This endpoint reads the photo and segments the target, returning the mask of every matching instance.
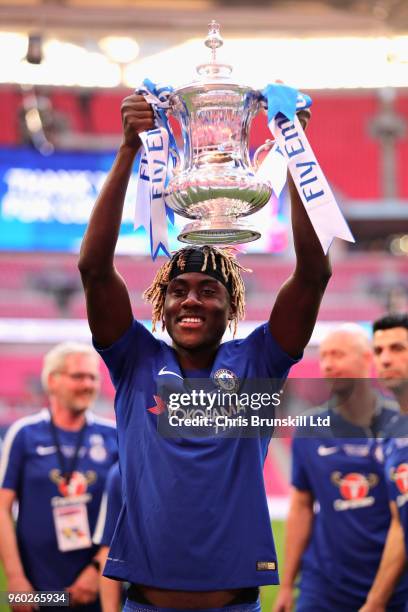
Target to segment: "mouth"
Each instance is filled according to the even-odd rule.
[[[184,329],[197,329],[203,326],[204,322],[204,318],[200,316],[182,316],[177,319],[177,322],[178,326]]]
[[[85,391],[77,394],[76,395],[77,398],[80,399],[89,399],[93,397],[94,396],[94,392],[92,391]]]
[[[402,379],[402,377],[400,373],[399,372],[391,371],[384,371],[381,377],[387,380],[388,379]]]

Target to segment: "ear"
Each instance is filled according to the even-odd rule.
[[[55,388],[56,378],[57,374],[55,372],[51,372],[48,376],[47,380],[47,384],[48,392],[52,392]]]
[[[367,350],[363,352],[363,357],[366,367],[367,376],[363,376],[368,378],[372,376],[373,362],[373,354],[371,350]]]
[[[236,315],[236,306],[232,304],[231,303],[229,307],[228,320],[230,320],[230,321],[234,319]]]

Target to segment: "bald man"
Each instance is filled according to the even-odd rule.
[[[321,417],[330,416],[331,430],[315,433],[299,431],[293,442],[292,492],[286,532],[284,577],[274,612],[288,612],[293,609],[295,580],[300,573],[299,596],[296,605],[297,612],[356,612],[363,604],[377,570],[390,521],[386,484],[383,475],[383,469],[377,458],[377,440],[396,413],[391,402],[377,395],[372,389],[369,378],[372,360],[372,354],[368,338],[357,328],[340,328],[329,334],[320,344],[320,367],[324,378],[331,379],[332,400],[318,412]],[[396,592],[387,609],[402,611],[408,595],[408,580]]]

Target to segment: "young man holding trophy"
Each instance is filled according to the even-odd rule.
[[[227,370],[237,377],[285,378],[291,366],[300,358],[313,330],[322,296],[330,276],[330,266],[295,188],[291,182],[292,222],[297,261],[294,272],[281,289],[273,306],[269,322],[259,327],[244,340],[220,343],[229,322],[236,322],[243,314],[243,286],[238,263],[230,253],[213,247],[188,247],[178,252],[162,266],[146,295],[153,305],[154,321],[162,321],[173,341],[171,348],[156,339],[134,318],[126,285],[114,266],[114,252],[120,226],[124,199],[133,163],[140,144],[139,134],[154,127],[152,109],[141,95],[130,95],[122,104],[123,140],[113,167],[94,208],[82,247],[79,265],[86,295],[89,322],[96,347],[107,364],[117,391],[116,404],[121,467],[126,495],[105,572],[111,577],[131,582],[132,586],[127,604],[128,609],[201,609],[231,607],[258,610],[258,586],[278,583],[277,565],[262,479],[262,467],[269,439],[243,439],[167,440],[158,434],[151,407],[161,407],[155,384],[160,375],[167,374],[175,378],[212,376],[220,370]],[[302,115],[305,124],[309,114],[305,111]]]
[[[212,22],[206,43],[212,50],[211,62],[198,67],[198,80],[167,95],[145,80],[146,89],[126,98],[122,105],[123,140],[111,171],[95,205],[82,246],[79,265],[86,297],[88,317],[96,348],[108,366],[116,391],[115,404],[124,499],[105,569],[106,576],[131,583],[125,611],[221,610],[228,612],[259,612],[259,586],[278,583],[278,570],[263,479],[263,466],[271,434],[247,437],[238,429],[238,435],[164,436],[159,424],[173,409],[166,394],[168,388],[192,399],[181,407],[186,413],[194,403],[192,379],[210,383],[213,395],[215,387],[234,389],[250,379],[284,382],[291,366],[300,359],[314,328],[319,306],[332,271],[326,253],[334,235],[352,239],[302,130],[311,115],[295,90],[274,84],[258,92],[229,79],[230,67],[215,61],[215,49],[222,44],[217,23]],[[295,270],[278,293],[268,322],[255,329],[247,338],[220,343],[228,325],[234,328],[244,315],[244,285],[240,266],[231,249],[212,246],[247,242],[261,235],[239,219],[264,206],[278,183],[283,186],[287,166],[295,182],[289,181],[296,262]],[[126,192],[136,154],[143,144],[144,152],[139,165],[139,183],[136,210],[150,234],[153,258],[161,247],[167,252],[164,235],[167,207],[193,220],[178,237],[191,245],[174,253],[160,268],[144,296],[153,305],[153,332],[159,322],[172,338],[172,347],[154,337],[133,315],[127,287],[113,264]],[[262,104],[267,103],[269,123],[277,144],[271,153],[280,173],[274,186],[256,174],[249,161],[247,138],[250,121]],[[185,142],[183,160],[179,159],[174,176],[166,185],[167,150],[177,157],[165,109],[171,108],[180,121]]]

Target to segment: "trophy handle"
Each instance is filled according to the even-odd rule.
[[[275,141],[271,139],[267,139],[264,144],[258,147],[254,154],[253,159],[252,165],[254,166],[255,170],[258,170],[260,163],[258,163],[258,159],[261,152],[271,150],[275,143]]]
[[[179,125],[181,128],[180,113],[182,107],[179,100],[172,95],[170,95],[169,100],[169,105],[166,114],[168,120],[172,117]],[[173,163],[172,172],[174,176],[178,174],[181,170],[182,166],[182,159],[180,153],[178,149],[178,144],[174,138],[173,145],[174,146],[170,146],[169,150]],[[169,123],[169,127],[171,131],[171,127]]]
[[[176,175],[180,172],[181,168],[181,158],[179,152],[176,147],[170,147],[170,154],[173,161],[173,165],[172,170],[173,174]]]

